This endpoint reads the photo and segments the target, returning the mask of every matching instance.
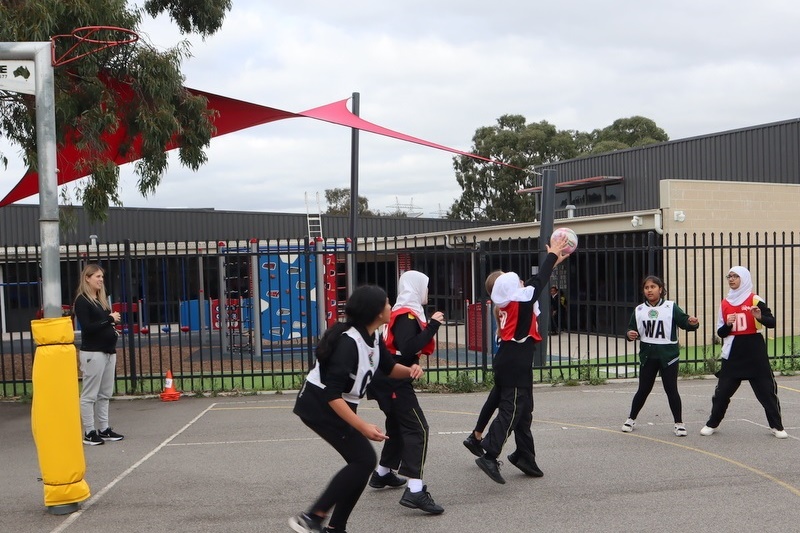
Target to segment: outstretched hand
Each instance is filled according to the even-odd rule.
[[[551,238],[551,242],[545,246],[548,253],[554,253],[557,257],[556,265],[560,263],[570,255],[564,251],[568,246],[568,239],[566,235],[562,235],[562,237],[553,241]]]

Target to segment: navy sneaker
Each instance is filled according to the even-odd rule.
[[[288,523],[292,530],[298,533],[322,533],[324,530],[322,526],[322,519],[303,512],[296,516],[289,518]]]
[[[473,431],[463,442],[464,446],[474,455],[477,457],[483,457],[484,451],[481,445],[481,441],[476,438]]]
[[[419,509],[430,514],[440,514],[444,512],[444,508],[435,503],[435,502],[427,490],[427,486],[423,486],[422,491],[413,493],[407,487],[399,503],[404,506],[410,508]]]
[[[384,475],[380,475],[375,471],[373,471],[369,483],[370,487],[378,489],[386,487],[396,488],[404,485],[407,480],[399,477],[392,472],[391,471]]]
[[[485,456],[476,459],[475,462],[492,480],[500,484],[505,484],[505,481],[499,471],[499,462],[495,459],[490,459]]]
[[[538,466],[533,458],[526,455],[521,455],[516,451],[507,456],[508,461],[527,475],[534,477],[543,477],[544,474]]]

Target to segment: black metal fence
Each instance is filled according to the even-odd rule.
[[[399,273],[414,268],[430,276],[428,311],[443,310],[447,323],[439,330],[437,351],[425,360],[427,382],[446,382],[464,378],[481,382],[491,368],[491,320],[482,281],[493,270],[517,271],[523,279],[535,273],[543,252],[537,239],[473,241],[441,237],[361,240],[356,249],[343,240],[309,244],[305,239],[263,242],[102,243],[97,245],[62,246],[61,276],[64,313],[69,313],[80,271],[87,262],[102,264],[112,305],[124,315],[118,350],[117,393],[159,393],[167,370],[171,371],[180,390],[201,392],[297,388],[314,360],[313,347],[325,325],[336,319],[348,292],[347,282],[379,284],[394,299]],[[765,333],[776,371],[792,372],[800,366],[800,290],[798,272],[800,249],[796,234],[658,235],[651,233],[583,235],[580,249],[557,269],[551,280],[566,298],[566,310],[560,318],[560,335],[547,335],[535,360],[535,380],[545,382],[605,379],[638,375],[637,345],[623,339],[632,310],[642,299],[639,284],[647,273],[663,276],[671,298],[702,322],[698,332],[682,333],[682,373],[711,373],[716,368],[719,346],[715,335],[717,306],[727,291],[723,275],[737,263],[750,268],[756,289],[778,317],[778,327]],[[31,371],[35,348],[30,337],[30,323],[40,310],[40,249],[30,246],[0,248],[0,324],[3,334],[0,344],[0,397],[31,394]],[[550,331],[548,315],[542,316],[541,329]]]

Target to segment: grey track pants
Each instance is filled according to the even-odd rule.
[[[79,351],[80,368],[83,378],[80,399],[80,406],[81,416],[84,434],[96,429],[103,430],[109,428],[109,400],[113,394],[115,381],[116,353],[110,354],[99,352],[91,352]],[[95,417],[98,421],[95,426]]]

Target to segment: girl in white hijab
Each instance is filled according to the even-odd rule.
[[[748,380],[756,397],[763,407],[772,435],[781,439],[789,437],[783,426],[776,384],[767,352],[764,338],[759,331],[761,327],[774,328],[777,321],[763,299],[753,292],[753,285],[750,272],[744,266],[733,266],[726,276],[729,288],[728,295],[722,300],[718,315],[717,334],[723,341],[721,370],[717,372],[718,382],[712,400],[711,414],[700,434],[706,436],[713,435],[725,415],[731,398],[744,380]]]
[[[417,398],[411,380],[393,380],[377,374],[367,390],[369,399],[375,399],[386,416],[386,436],[378,464],[369,481],[370,487],[378,489],[406,486],[399,503],[405,507],[417,509],[430,514],[441,514],[445,509],[436,503],[428,491],[423,476],[428,445],[429,426]],[[403,273],[398,280],[398,293],[385,333],[386,346],[396,362],[406,366],[418,364],[421,356],[433,354],[436,348],[435,336],[444,319],[443,312],[435,311],[428,321],[423,307],[428,303],[428,276],[418,271],[410,270]]]

